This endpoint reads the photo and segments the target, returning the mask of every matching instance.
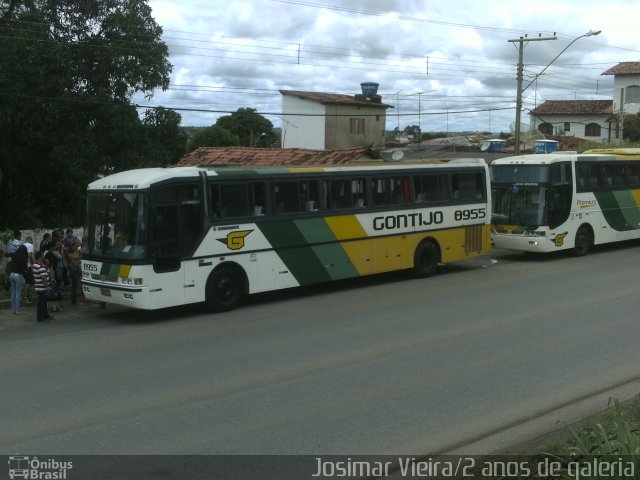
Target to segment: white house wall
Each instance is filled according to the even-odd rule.
[[[301,148],[323,150],[325,149],[325,106],[319,103],[301,99],[290,95],[283,95],[282,112],[282,124],[281,143],[283,148]],[[293,112],[299,113],[296,115],[288,112]]]
[[[613,114],[619,114],[620,110],[621,89],[625,89],[630,86],[640,86],[640,76],[634,75],[617,75],[614,77],[613,96]],[[636,114],[640,113],[640,103],[627,103],[627,100],[625,99],[623,114]]]
[[[563,130],[565,135],[572,136],[591,141],[605,142],[609,141],[609,123],[605,121],[609,115],[586,115],[582,116],[574,115],[541,115],[537,116],[532,116],[532,126],[537,132],[539,126],[544,123],[549,123],[553,125],[553,135],[560,135]],[[585,126],[592,123],[600,125],[601,129],[601,135],[596,137],[594,136],[585,136]],[[570,123],[570,131],[564,129],[564,123]],[[615,136],[615,131],[611,135]]]

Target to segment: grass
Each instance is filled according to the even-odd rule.
[[[542,453],[561,456],[568,455],[574,456],[603,455],[640,455],[640,395],[632,400],[621,404],[615,399],[610,399],[608,407],[605,411],[588,418],[576,425],[568,426],[565,432],[565,438],[555,438],[542,447]]]
[[[531,464],[540,465],[544,458],[548,462],[555,462],[560,468],[555,475],[528,478],[577,479],[575,478],[640,479],[640,395],[631,400],[621,403],[614,399],[610,399],[606,410],[546,436],[536,442],[510,449],[510,454],[531,456],[536,460]]]

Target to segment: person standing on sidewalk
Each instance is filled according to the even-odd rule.
[[[28,254],[28,267],[25,276],[25,284],[23,292],[23,301],[27,304],[31,304],[31,298],[33,293],[34,287],[34,283],[33,276],[31,268],[34,263],[34,252],[33,239],[31,236],[27,236],[23,245],[26,247]]]
[[[28,266],[28,255],[27,248],[23,245],[19,245],[16,251],[11,258],[10,267],[11,300],[12,312],[17,315],[21,315],[20,307],[21,305],[22,291],[25,284],[25,276]]]
[[[49,274],[43,252],[39,251],[35,253],[35,262],[32,268],[35,282],[35,290],[38,298],[37,307],[37,321],[40,322],[54,319],[48,314],[47,299],[47,295],[49,288]]]

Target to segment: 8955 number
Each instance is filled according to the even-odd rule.
[[[480,219],[484,219],[486,216],[486,208],[478,208],[476,209],[472,209],[456,210],[454,215],[455,221],[460,221]]]

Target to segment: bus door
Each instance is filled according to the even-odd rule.
[[[151,288],[161,288],[163,293],[171,297],[171,304],[189,303],[197,300],[196,276],[197,260],[190,259],[202,238],[204,229],[201,196],[201,190],[198,183],[188,183],[161,188],[155,191],[151,218],[153,232],[152,247],[154,272],[158,274],[158,284]]]

